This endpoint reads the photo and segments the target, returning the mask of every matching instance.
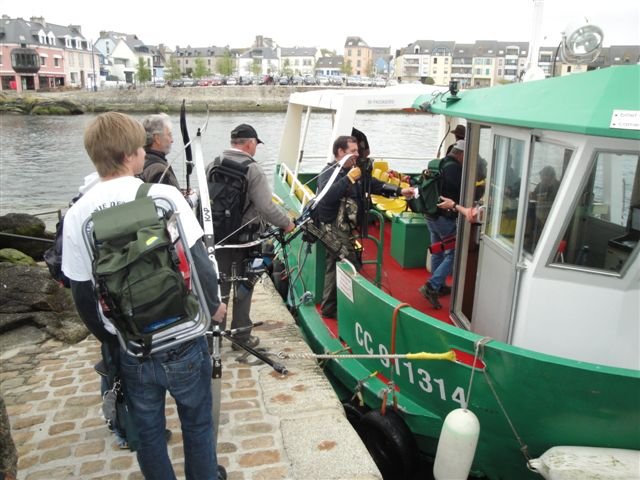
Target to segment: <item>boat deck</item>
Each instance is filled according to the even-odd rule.
[[[432,275],[425,266],[410,268],[403,267],[391,254],[391,245],[392,225],[390,221],[385,221],[384,230],[383,255],[383,265],[381,281],[381,289],[401,302],[410,304],[414,308],[434,318],[453,325],[449,315],[450,295],[440,297],[441,309],[437,310],[426,300],[418,290]],[[363,242],[363,260],[375,260],[377,253],[377,247],[374,241],[365,238]],[[376,265],[373,263],[365,264],[359,273],[373,283],[376,276]],[[324,317],[324,322],[333,333],[337,335],[337,322],[333,319]],[[369,233],[377,236],[378,224],[370,226]],[[451,285],[451,275],[447,281],[447,285]]]

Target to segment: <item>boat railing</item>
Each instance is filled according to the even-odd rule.
[[[373,242],[377,249],[376,258],[371,260],[363,260],[362,264],[376,264],[376,269],[375,284],[379,289],[381,286],[382,268],[384,249],[384,228],[385,220],[384,215],[375,209],[368,210],[368,215],[377,218],[379,228],[378,237],[376,237],[367,233],[367,239]]]
[[[304,208],[309,201],[315,197],[314,193],[307,185],[303,184],[300,180],[291,170],[286,164],[279,164],[278,174],[287,184],[291,186],[291,191],[301,203],[301,207]]]

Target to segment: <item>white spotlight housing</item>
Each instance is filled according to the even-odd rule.
[[[585,18],[585,22],[580,24],[569,24],[562,34],[562,39],[560,53],[561,60],[565,63],[578,64],[591,63],[597,58],[601,50],[604,36],[602,31],[598,26],[590,24]]]

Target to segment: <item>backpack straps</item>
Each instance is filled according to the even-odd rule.
[[[147,196],[150,189],[153,184],[149,183],[144,183],[138,188],[135,199],[138,199]]]

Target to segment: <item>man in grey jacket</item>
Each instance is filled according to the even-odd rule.
[[[229,149],[224,150],[219,159],[247,165],[246,175],[247,189],[245,201],[241,208],[242,214],[240,231],[238,236],[240,243],[256,239],[264,229],[265,222],[289,232],[294,229],[294,225],[288,215],[272,202],[272,192],[264,172],[254,158],[258,144],[263,143],[254,128],[247,124],[241,124],[232,130]],[[228,298],[233,281],[224,281],[224,276],[228,279],[234,277],[247,277],[246,272],[250,258],[257,256],[254,248],[216,248],[216,257],[223,280],[221,287],[222,298]],[[231,328],[251,327],[250,311],[253,286],[250,282],[236,282]],[[252,335],[249,328],[235,335],[237,340],[250,347],[259,345],[259,338]],[[216,161],[207,166],[207,178],[209,182],[212,177],[210,173]],[[226,321],[221,328],[226,328]],[[240,348],[234,345],[234,349]]]

